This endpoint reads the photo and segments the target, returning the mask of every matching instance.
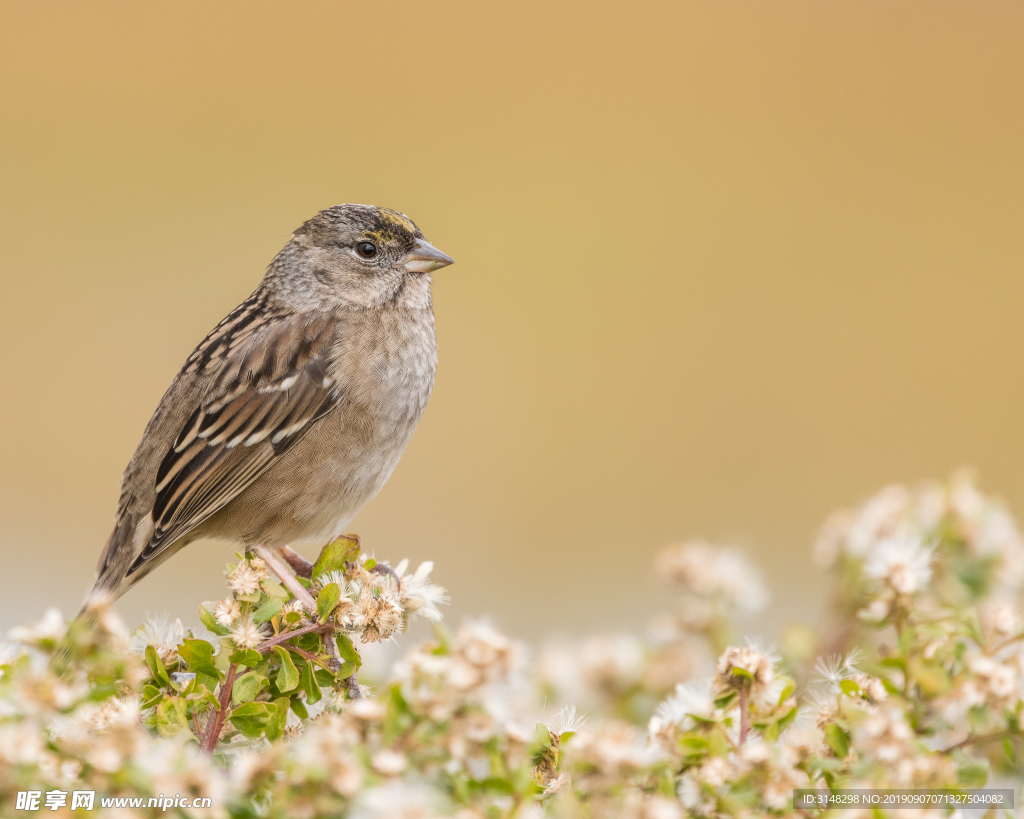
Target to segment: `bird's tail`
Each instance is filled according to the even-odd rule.
[[[55,650],[50,663],[51,672],[60,677],[66,677],[70,674],[76,660],[81,659],[97,647],[104,637],[101,621],[115,598],[98,583],[87,599],[81,610],[69,624],[67,630]]]

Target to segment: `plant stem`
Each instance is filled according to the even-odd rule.
[[[325,632],[333,630],[331,626],[315,623],[293,631],[279,634],[267,640],[254,649],[261,654],[265,654],[276,645],[283,643],[292,638],[313,632]]]
[[[230,663],[225,680],[222,684],[219,701],[219,708],[208,722],[206,734],[200,741],[200,749],[203,753],[211,754],[215,748],[225,720],[237,669],[235,663]]]
[[[740,689],[739,696],[740,718],[740,722],[739,745],[742,746],[745,740],[749,730],[747,707],[748,691],[747,686],[743,685]]]
[[[1024,634],[1019,634],[1007,638],[991,646],[985,651],[986,655],[992,655],[997,653],[1003,649],[1024,638]]]
[[[949,753],[955,750],[968,746],[976,744],[984,744],[1014,737],[1018,732],[1014,730],[1004,730],[986,734],[971,736],[941,751],[941,753]]]
[[[295,646],[287,645],[286,648],[298,654],[310,662],[314,663],[324,669],[333,673],[332,669],[328,665],[315,655],[309,652]]]

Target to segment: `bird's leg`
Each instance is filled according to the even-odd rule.
[[[312,596],[298,581],[295,576],[273,548],[261,544],[249,547],[253,552],[264,561],[269,569],[276,574],[282,583],[302,605],[310,615],[316,616],[316,604]]]
[[[309,615],[315,619],[317,614],[317,609],[315,601],[308,591],[301,585],[275,550],[265,545],[258,545],[251,548],[279,578],[283,584],[303,606]],[[335,671],[341,667],[342,661],[332,633],[325,635],[324,643],[330,658],[329,664]]]
[[[293,570],[297,576],[308,578],[312,578],[312,571],[314,564],[310,562],[289,547],[285,546],[279,550],[281,556]]]
[[[398,591],[401,592],[401,580],[395,571],[389,566],[379,563],[370,570],[371,572],[383,575],[388,575],[393,578],[396,583]]]

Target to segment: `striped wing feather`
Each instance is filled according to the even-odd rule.
[[[336,326],[331,320],[320,318],[303,325],[287,320],[230,348],[221,362],[213,361],[221,370],[208,393],[190,417],[163,458],[156,479],[156,496],[152,512],[154,525],[153,536],[128,569],[128,577],[244,491],[312,428],[316,421],[336,406],[339,391],[327,374],[327,356]]]

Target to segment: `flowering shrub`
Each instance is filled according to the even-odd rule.
[[[36,626],[13,629],[0,655],[0,801],[13,808],[18,791],[94,790],[102,797],[175,796],[177,816],[266,817],[624,817],[638,819],[793,814],[793,788],[964,787],[1019,780],[1024,680],[1023,625],[1016,607],[1024,578],[1024,543],[1011,516],[961,475],[916,489],[889,487],[858,509],[829,519],[814,553],[835,577],[830,623],[811,641],[805,628],[784,634],[780,651],[734,636],[736,615],[761,609],[767,596],[757,572],[736,553],[699,542],[670,546],[656,558],[657,573],[675,592],[676,608],[653,624],[646,640],[620,634],[541,649],[531,663],[524,647],[479,621],[449,632],[439,623],[446,592],[431,581],[432,566],[378,563],[347,537],[327,546],[303,579],[274,577],[262,559],[242,554],[226,571],[230,597],[199,607],[200,629],[152,619],[130,635],[103,601],[68,627],[54,609]],[[434,640],[411,648],[373,690],[360,682],[363,646],[399,636],[414,616],[435,623]],[[141,807],[130,815],[163,814],[164,807]],[[209,797],[211,808],[193,808],[191,800]]]

